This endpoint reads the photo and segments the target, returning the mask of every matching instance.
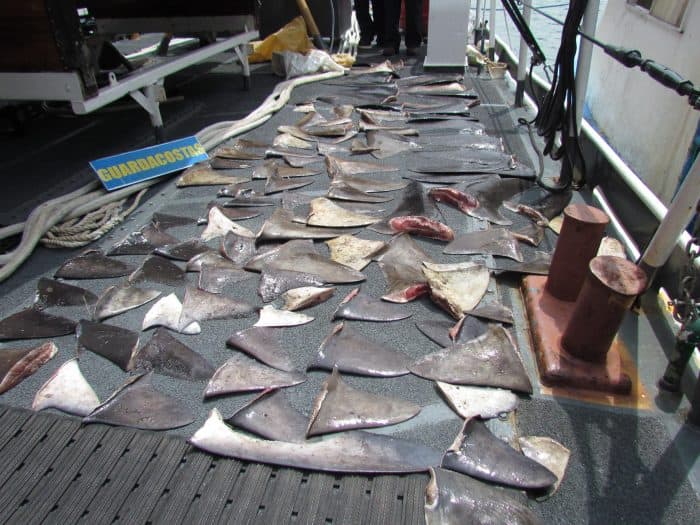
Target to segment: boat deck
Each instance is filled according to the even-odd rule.
[[[186,442],[215,406],[227,417],[254,396],[241,395],[201,402],[203,383],[187,383],[160,376],[154,378],[157,387],[178,399],[198,416],[194,424],[169,432],[156,433],[96,425],[81,425],[79,419],[53,413],[34,414],[27,411],[38,388],[61,363],[75,354],[75,337],[56,338],[60,353],[39,371],[0,398],[0,444],[2,500],[0,521],[55,522],[201,522],[228,521],[238,523],[422,523],[425,474],[394,476],[336,475],[269,466],[217,457],[193,449]],[[560,392],[556,395],[539,384],[517,278],[500,278],[489,293],[512,306],[517,317],[513,333],[536,393],[521,400],[514,420],[498,421],[495,426],[509,436],[543,435],[561,441],[572,453],[566,477],[555,496],[543,502],[530,501],[530,506],[545,523],[697,523],[700,519],[698,466],[699,431],[683,423],[676,411],[687,405],[655,389],[672,342],[654,311],[653,297],[641,302],[646,315],[628,315],[621,333],[639,370],[642,396],[627,406],[613,406],[609,399],[593,401]],[[56,112],[28,125],[23,136],[2,140],[0,174],[7,190],[0,197],[0,223],[9,224],[22,220],[36,203],[71,190],[91,180],[86,161],[150,144],[152,132],[141,109],[135,108],[70,118]],[[234,64],[192,67],[165,82],[170,96],[183,95],[162,107],[167,136],[173,138],[192,134],[210,123],[244,117],[268,95],[277,80],[265,66],[252,68],[252,90],[246,93]],[[461,421],[443,402],[431,382],[412,376],[389,379],[349,377],[351,385],[410,400],[423,407],[417,418],[377,431],[446,450],[460,429]],[[508,81],[477,78],[472,70],[468,79],[478,91],[483,105],[474,111],[493,133],[502,136],[507,149],[531,165],[536,165],[525,130],[514,123],[527,111],[512,109]],[[151,188],[144,203],[120,227],[94,245],[105,248],[148,222],[154,211],[197,217],[216,192],[211,188],[176,189],[172,179]],[[31,304],[38,277],[52,275],[59,264],[79,251],[39,249],[16,274],[1,285],[0,318]],[[413,358],[439,349],[416,330],[415,321],[448,317],[426,299],[407,305],[414,317],[389,324],[358,323],[366,336],[392,344]],[[352,285],[339,286],[333,299],[308,311],[317,318],[309,325],[288,329],[287,349],[303,368],[329,331],[331,314]],[[200,336],[177,336],[218,366],[232,353],[223,344],[228,335],[253,323],[250,319],[204,322]],[[118,367],[88,352],[81,353],[81,370],[103,400],[127,377]],[[322,93],[332,95],[338,83],[304,85],[295,91],[288,106],[246,137],[271,140],[277,126],[298,120],[290,105]],[[306,383],[287,390],[294,406],[306,413],[326,373],[314,370]],[[366,268],[362,290],[377,298],[384,290],[384,279],[375,263]],[[149,304],[105,322],[138,330]],[[476,229],[479,223],[443,207],[447,223],[456,229]],[[418,244],[439,262],[456,262],[441,254],[441,243],[418,239]],[[234,290],[237,297],[259,301],[255,279]],[[77,283],[98,294],[118,279]],[[198,234],[202,228],[187,226],[170,231],[182,240]],[[404,73],[421,73],[422,58],[408,59]],[[256,232],[270,211],[241,223]],[[76,319],[88,315],[76,307],[60,310],[60,314]],[[322,189],[326,182],[320,174],[316,183],[300,191]],[[362,232],[364,238],[387,240],[384,236]],[[406,158],[386,160],[406,168]],[[547,162],[548,173],[556,173],[557,165]],[[457,126],[449,121],[432,126]],[[140,257],[123,257],[137,263]]]

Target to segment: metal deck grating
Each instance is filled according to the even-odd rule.
[[[0,467],[0,523],[112,523],[122,521],[132,523],[280,523],[407,523],[423,523],[422,495],[428,476],[423,474],[399,476],[357,476],[310,472],[220,458],[195,450],[179,436],[98,425],[81,425],[80,420],[4,406],[0,408],[0,452],[4,460]]]

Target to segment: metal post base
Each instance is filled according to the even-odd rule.
[[[523,292],[539,369],[541,381],[546,385],[578,389],[593,390],[625,395],[632,393],[633,382],[630,375],[636,375],[631,359],[622,359],[626,353],[619,339],[615,339],[604,361],[599,363],[586,361],[575,357],[564,350],[561,344],[561,337],[574,310],[575,302],[556,299],[544,290],[547,277],[531,275],[523,278]]]

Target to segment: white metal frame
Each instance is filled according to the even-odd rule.
[[[161,63],[151,66],[145,66],[119,80],[113,73],[109,75],[110,85],[99,89],[97,94],[89,97],[85,96],[80,76],[77,72],[16,72],[0,73],[0,100],[36,100],[69,101],[75,114],[87,114],[128,95],[147,111],[154,127],[161,127],[163,123],[158,104],[166,99],[162,84],[166,77],[183,69],[226,51],[233,50],[241,64],[246,82],[251,75],[246,52],[240,47],[259,37],[258,31],[246,31],[234,36],[223,39],[206,46],[175,57],[163,57]]]

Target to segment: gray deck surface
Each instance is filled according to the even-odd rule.
[[[217,407],[226,417],[254,396],[238,395],[202,402],[203,383],[188,383],[155,375],[155,386],[180,400],[197,415],[194,424],[164,434],[95,425],[81,426],[78,419],[52,413],[33,415],[27,411],[37,390],[56,368],[76,352],[74,336],[55,339],[60,353],[33,376],[0,397],[0,481],[2,502],[0,521],[25,522],[156,522],[363,523],[422,523],[423,490],[428,476],[340,476],[267,466],[214,457],[191,448],[185,441],[203,422],[210,408]],[[540,395],[516,279],[510,278],[491,285],[490,295],[514,306],[517,319],[514,334],[536,392],[532,399],[521,399],[515,432],[521,435],[548,435],[573,450],[567,475],[557,495],[543,503],[529,503],[545,523],[698,523],[700,511],[691,468],[698,453],[698,431],[679,423],[672,401],[657,393],[653,385],[665,365],[652,319],[627,319],[624,330],[638,341],[636,358],[645,362],[642,377],[654,401],[650,412],[608,408]],[[132,109],[77,118],[49,116],[22,137],[4,140],[0,149],[5,155],[0,174],[12,190],[0,194],[0,223],[7,224],[21,220],[35,203],[82,185],[92,176],[85,168],[88,160],[150,144],[151,132],[143,110]],[[252,90],[246,93],[233,65],[202,64],[172,77],[166,84],[169,94],[180,93],[184,98],[163,106],[166,133],[172,138],[188,135],[213,122],[240,118],[258,105],[278,80],[264,68],[253,68]],[[379,431],[446,450],[460,428],[461,420],[446,406],[430,382],[411,375],[392,379],[346,377],[352,386],[399,397],[421,404],[422,412],[417,418]],[[126,222],[94,246],[105,248],[148,222],[154,211],[198,217],[214,197],[215,188],[176,189],[171,179],[149,191],[149,198]],[[416,330],[415,321],[448,317],[426,298],[406,305],[414,317],[391,324],[354,323],[367,336],[393,345],[414,358],[439,349]],[[37,279],[51,273],[78,250],[48,250],[40,247],[18,273],[1,285],[0,318],[31,304]],[[512,123],[519,114],[502,105],[506,81],[474,80],[484,105],[474,111],[492,132],[502,135],[508,150],[532,165],[532,154],[525,148],[524,131]],[[352,286],[340,286],[332,300],[307,311],[317,319],[309,325],[288,329],[285,343],[292,357],[304,368],[330,329],[332,312]],[[229,321],[206,321],[200,336],[175,336],[218,366],[232,354],[223,343],[232,332],[252,325],[254,318]],[[128,377],[114,365],[89,352],[80,353],[81,370],[103,400]],[[313,84],[295,90],[290,105],[246,137],[272,140],[277,125],[295,122],[301,114],[291,112],[291,104],[321,93],[332,94],[338,86]],[[306,414],[326,372],[309,372],[307,382],[287,390],[294,406]],[[362,290],[377,298],[384,291],[384,279],[375,263],[366,268]],[[137,331],[150,304],[105,321]],[[455,229],[475,229],[479,223],[443,206],[444,219]],[[257,292],[257,278],[235,287],[229,294],[261,304]],[[464,260],[441,254],[442,244],[420,239],[416,242],[440,263]],[[76,282],[98,294],[120,279]],[[198,234],[202,227],[187,226],[169,232],[183,240]],[[79,307],[51,311],[75,319],[88,316]],[[256,232],[271,210],[241,224]],[[420,73],[422,60],[410,59],[402,74]],[[315,191],[327,185],[322,173],[313,185],[298,191]],[[384,236],[363,230],[362,238],[388,240]],[[405,158],[391,158],[384,162],[405,166]],[[144,256],[120,257],[137,264]],[[150,333],[142,333],[141,344],[150,339]],[[18,341],[2,347],[27,346]],[[450,120],[437,126],[458,126]],[[166,294],[173,290],[155,285]]]

